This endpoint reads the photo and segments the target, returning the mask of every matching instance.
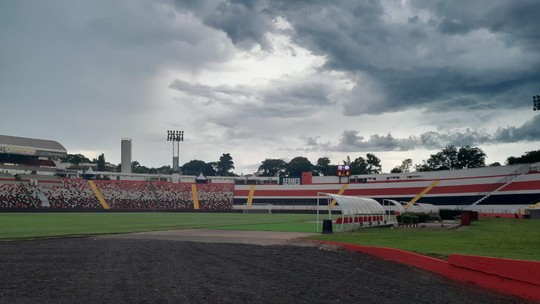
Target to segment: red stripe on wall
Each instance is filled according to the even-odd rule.
[[[535,181],[515,182],[510,184],[506,187],[501,190],[501,192],[506,191],[510,191],[531,190],[540,190],[540,180],[535,180]]]
[[[435,187],[428,192],[428,195],[460,194],[467,195],[480,195],[491,192],[504,184],[501,183],[493,183],[489,184],[477,184],[467,185],[445,186],[439,186]],[[412,196],[416,195],[425,189],[425,187],[415,187],[393,188],[348,188],[343,195],[360,196]],[[304,190],[300,189],[262,189],[258,186],[255,192],[255,197],[316,197],[319,192],[333,193],[337,193],[340,189],[308,189]],[[540,190],[540,181],[526,181],[513,183],[500,190],[501,194],[507,191],[521,191]],[[250,190],[235,190],[234,196],[248,196]]]

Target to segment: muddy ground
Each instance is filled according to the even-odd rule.
[[[366,255],[317,246],[262,245],[226,243],[209,243],[175,240],[89,237],[22,241],[0,242],[0,303],[461,303],[528,303],[523,300],[448,280],[442,277],[407,266],[385,261]]]

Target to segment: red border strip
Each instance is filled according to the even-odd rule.
[[[540,287],[540,262],[508,259],[455,254],[449,255],[448,263],[449,263],[455,266],[471,269],[520,281],[537,285]]]
[[[514,277],[523,277],[517,274],[522,268],[505,267],[506,271],[512,272],[509,276],[507,272],[502,276],[498,274],[489,267],[490,271],[486,273],[483,268],[475,269],[469,268],[473,261],[456,265],[450,262],[451,258],[447,261],[421,255],[399,249],[358,245],[328,241],[321,241],[325,243],[337,245],[351,252],[360,252],[376,256],[383,259],[397,262],[413,266],[448,277],[448,278],[462,282],[475,284],[481,287],[486,288],[536,301],[540,301],[540,285],[535,283],[536,280],[523,281],[514,279]],[[531,261],[520,261],[524,265],[529,264],[539,268],[540,263]],[[515,261],[506,259],[498,259],[497,268],[505,261]],[[467,256],[459,255],[458,259],[462,262],[467,259]],[[484,257],[472,256],[476,259],[480,259]]]

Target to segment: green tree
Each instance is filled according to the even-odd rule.
[[[485,154],[481,149],[468,146],[463,147],[458,150],[455,146],[451,145],[446,147],[441,151],[435,154],[430,155],[428,159],[423,161],[423,164],[415,166],[417,171],[453,170],[458,169],[482,167],[485,166]]]
[[[351,163],[351,175],[360,174],[376,174],[380,173],[382,168],[380,164],[381,160],[373,154],[368,153],[365,160],[362,156],[357,158]]]
[[[220,176],[230,176],[235,174],[229,171],[233,169],[235,169],[234,164],[232,156],[228,153],[224,153],[220,158],[216,165],[217,169],[217,175]]]
[[[313,165],[307,158],[303,157],[295,157],[287,164],[286,168],[286,172],[287,176],[292,177],[301,177],[303,171],[304,172],[312,172],[314,167]]]
[[[140,168],[141,166],[139,162],[137,161],[132,161],[131,165],[132,169],[133,174],[134,173],[138,173],[137,172]]]
[[[318,159],[316,167],[316,171],[320,174],[326,176],[336,175],[337,171],[337,165],[330,165],[330,159],[327,157],[322,157]]]
[[[531,163],[540,162],[540,150],[534,150],[536,151],[531,151],[527,152],[521,156],[519,157],[514,157],[512,156],[507,158],[506,162],[508,165],[521,164]]]
[[[265,159],[265,160],[261,162],[261,164],[258,169],[258,175],[261,176],[276,176],[281,173],[285,171],[287,164],[284,160],[280,159]]]
[[[431,155],[428,159],[423,161],[423,164],[415,166],[417,171],[426,171],[447,170],[454,169],[456,166],[458,161],[457,158],[458,151],[456,147],[452,145],[446,147],[441,151]]]
[[[156,170],[158,174],[172,174],[172,167],[169,165],[165,165],[161,167]]]
[[[68,154],[67,156],[67,160],[69,163],[78,165],[82,163],[90,163],[91,161],[83,155],[81,154]]]
[[[203,175],[206,176],[216,176],[217,172],[216,170],[217,166],[217,162],[209,162],[211,163],[206,163],[202,170]]]
[[[100,171],[105,171],[105,158],[103,153],[100,155],[99,155],[97,163],[97,170]]]
[[[133,173],[144,174],[156,174],[157,172],[158,171],[154,168],[149,168],[140,164],[138,161],[132,161],[132,171]]]
[[[390,172],[391,173],[406,173],[410,172],[411,169],[413,164],[412,159],[406,159],[402,161],[401,165],[393,168]]]
[[[382,167],[380,163],[381,161],[378,157],[373,154],[369,153],[367,154],[366,155],[366,161],[368,165],[368,170],[369,174],[380,174],[382,170]]]
[[[474,147],[466,146],[460,148],[457,155],[457,162],[456,169],[477,168],[486,166],[485,161],[486,155],[480,148]]]
[[[350,165],[351,169],[351,173],[352,175],[359,174],[368,174],[368,165],[366,161],[367,160],[362,157],[358,157],[352,161]]]
[[[206,165],[205,161],[199,160],[191,160],[191,161],[183,165],[181,168],[182,173],[186,175],[197,175],[203,172]]]
[[[437,159],[441,160],[439,170],[444,170],[455,169],[459,167],[458,162],[459,164],[458,157],[458,152],[457,148],[453,145],[451,145],[446,147],[438,154],[440,155]]]

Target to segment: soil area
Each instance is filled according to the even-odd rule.
[[[407,266],[381,260],[372,256],[348,252],[318,245],[302,246],[271,244],[266,246],[249,244],[196,242],[181,240],[141,238],[88,237],[84,238],[72,238],[0,242],[0,303],[461,303],[529,303],[524,300],[496,293],[473,286],[457,283],[433,274]]]

